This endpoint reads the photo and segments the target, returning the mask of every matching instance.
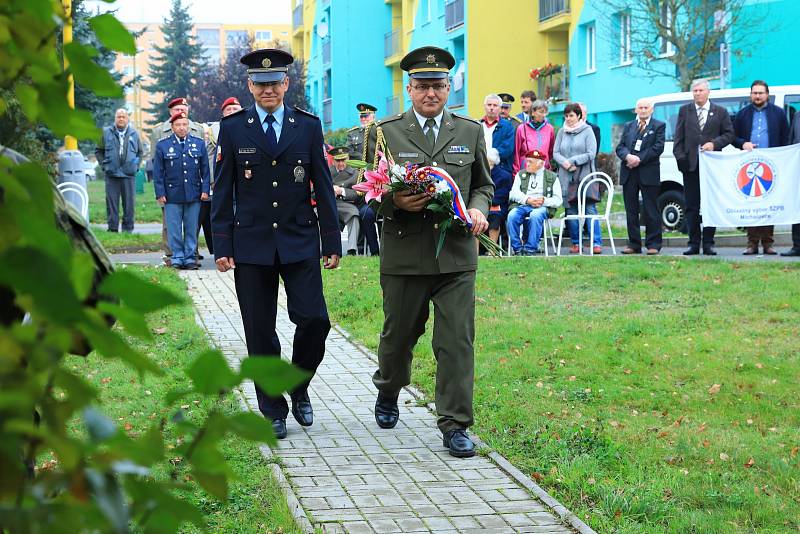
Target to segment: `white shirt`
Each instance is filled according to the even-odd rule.
[[[428,119],[429,118],[425,117],[418,113],[416,109],[413,109],[414,113],[423,132],[423,134],[427,134],[427,129],[425,128],[425,124]],[[438,138],[438,135],[440,128],[443,115],[443,111],[433,118],[436,124],[433,128],[434,132],[434,139]]]
[[[499,120],[491,126],[487,126],[487,124],[485,121],[481,123],[482,125],[485,141],[486,146],[487,150],[493,147],[492,142],[493,133],[495,129],[499,123]]]
[[[703,110],[703,114],[702,115],[705,121],[707,121],[709,116],[710,106],[710,100],[707,100],[705,104],[702,106],[697,106],[697,104],[695,104],[695,109],[696,113],[698,116],[698,120],[699,122],[700,113],[699,113],[701,109]]]
[[[543,197],[544,199],[543,207],[553,208],[557,208],[562,205],[563,201],[560,183],[557,178],[553,185],[553,195],[549,197],[544,197],[544,175],[544,167],[530,176],[528,184],[527,191],[521,191],[521,174],[527,171],[520,170],[515,177],[509,196],[509,201],[520,204],[527,205],[527,198],[533,198]]]

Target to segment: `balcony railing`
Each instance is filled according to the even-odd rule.
[[[560,65],[556,72],[548,75],[537,78],[537,93],[541,98],[546,100],[551,103],[561,102],[569,100],[569,86],[568,65]]]
[[[395,97],[386,97],[386,111],[387,115],[392,115],[400,113],[400,101],[399,97],[393,96]]]
[[[464,24],[464,0],[448,0],[445,6],[445,27],[448,32]]]
[[[465,102],[465,90],[463,87],[457,91],[451,91],[449,98],[447,103],[448,107],[460,107],[464,106]]]
[[[328,126],[332,123],[332,99],[328,98],[328,99],[323,100],[323,123]]]
[[[399,53],[400,47],[400,30],[396,30],[385,34],[384,45],[384,54],[385,60]]]
[[[322,54],[323,64],[328,65],[331,61],[331,39],[326,39],[322,41]]]
[[[570,12],[569,0],[539,0],[539,20],[544,21],[557,15]]]
[[[298,2],[293,11],[293,27],[296,28],[303,26],[303,2]]]

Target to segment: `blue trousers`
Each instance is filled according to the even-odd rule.
[[[192,264],[196,262],[198,226],[200,207],[200,200],[194,202],[184,203],[167,203],[164,210],[167,229],[168,242],[172,252],[172,265],[177,266]]]
[[[570,233],[572,244],[579,245],[578,235],[579,231],[579,224],[578,220],[572,219],[567,221],[567,225]],[[599,220],[594,219],[594,240],[593,245],[598,246],[602,246],[601,226]],[[591,202],[587,201],[585,208],[586,214],[598,214],[596,202]],[[566,214],[570,215],[574,215],[578,213],[577,202],[567,204],[566,209]],[[589,221],[586,219],[586,227],[588,228]],[[589,239],[589,234],[585,236]]]
[[[361,228],[366,239],[367,245],[371,255],[377,255],[379,252],[379,245],[376,227],[375,224],[376,217],[374,212],[368,204],[364,204],[359,209],[359,214],[362,223]]]
[[[512,250],[515,252],[522,250],[530,252],[538,251],[538,247],[543,233],[544,222],[547,218],[547,208],[543,206],[536,208],[529,205],[520,205],[511,210],[507,219],[507,230]],[[527,238],[523,246],[520,237],[520,227],[525,223]],[[527,216],[527,223],[525,220]]]

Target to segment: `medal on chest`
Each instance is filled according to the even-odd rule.
[[[301,166],[299,165],[294,168],[293,173],[295,180],[295,182],[302,182],[304,178],[305,174],[305,169]]]

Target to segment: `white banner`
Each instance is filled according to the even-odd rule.
[[[800,223],[800,143],[790,146],[734,152],[701,152],[699,156],[699,168],[703,225],[719,227],[743,227]]]

